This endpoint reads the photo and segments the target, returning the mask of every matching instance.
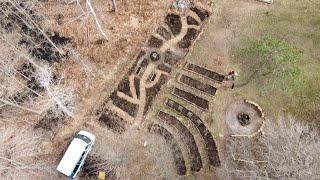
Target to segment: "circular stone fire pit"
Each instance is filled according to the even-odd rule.
[[[259,131],[263,123],[264,119],[261,115],[262,114],[261,109],[260,109],[244,100],[239,100],[230,105],[226,113],[226,123],[230,130],[232,135],[247,135],[249,136]]]
[[[153,61],[158,61],[160,58],[160,54],[156,52],[151,52],[150,55],[150,59]]]

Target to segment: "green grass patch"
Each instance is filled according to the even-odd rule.
[[[297,116],[302,119],[311,119],[320,106],[320,77],[319,73],[320,65],[320,1],[287,1],[281,0],[274,3],[269,9],[257,10],[256,23],[249,26],[238,29],[239,35],[234,41],[232,51],[234,55],[232,62],[240,67],[240,77],[238,83],[241,87],[240,93],[245,96],[252,98],[264,105],[269,114],[275,116],[283,112]],[[248,28],[254,29],[255,34],[244,34]]]
[[[258,40],[249,40],[249,46],[239,49],[235,57],[242,60],[242,67],[243,72],[245,72],[240,81],[243,85],[252,82],[259,84],[269,84],[273,86],[265,86],[264,91],[272,91],[280,89],[283,94],[287,96],[291,96],[294,95],[295,91],[303,88],[306,84],[304,80],[303,74],[301,72],[300,64],[302,55],[302,51],[282,40],[269,36],[268,36]]]

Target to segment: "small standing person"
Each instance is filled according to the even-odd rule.
[[[236,72],[237,71],[231,70],[226,77],[226,80],[229,81],[234,81],[237,76],[238,76],[238,73]]]
[[[235,81],[235,79],[238,75],[238,73],[236,71],[232,70],[231,70],[225,78],[226,81]],[[235,86],[235,85],[233,82],[231,88],[232,90]]]

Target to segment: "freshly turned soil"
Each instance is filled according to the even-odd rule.
[[[194,139],[194,137],[191,133],[177,118],[162,111],[161,110],[158,114],[158,118],[162,120],[166,123],[176,128],[181,136],[184,142],[187,145],[190,158],[191,162],[191,171],[196,171],[196,172],[200,171],[203,166],[202,167],[202,162],[200,154],[198,148]]]
[[[180,57],[179,56],[174,54],[171,50],[167,50],[165,53],[165,55],[164,62],[172,66],[173,66],[182,58]]]
[[[141,67],[147,67],[148,66],[150,61],[149,60],[148,58],[145,58],[141,61],[140,66]]]
[[[181,18],[179,15],[173,14],[168,14],[165,19],[165,23],[167,24],[171,31],[174,36],[178,35],[181,31],[182,27]]]
[[[191,7],[190,10],[194,11],[199,17],[201,20],[202,21],[203,21],[209,17],[209,15],[210,17],[209,12],[202,10],[201,10],[196,7]]]
[[[134,84],[136,91],[137,96],[139,99],[140,95],[140,89],[139,91],[140,87],[140,78],[136,77],[134,79]]]
[[[130,89],[130,85],[129,78],[126,76],[119,84],[117,90],[124,93],[125,94],[129,96],[132,96]]]
[[[146,52],[142,50],[141,50],[136,58],[135,62],[134,63],[128,71],[127,74],[128,75],[135,73],[135,72],[138,68],[138,65],[137,65],[140,59],[142,59],[146,54]]]
[[[148,88],[146,91],[146,102],[144,112],[144,114],[146,114],[151,106],[154,100],[154,99],[158,93],[161,89],[162,86],[167,83],[168,79],[170,78],[163,74],[161,74],[159,81],[156,85],[151,88]]]
[[[190,71],[197,73],[205,77],[215,81],[222,82],[223,82],[223,81],[225,77],[225,76],[215,72],[209,70],[191,63],[187,65],[187,69]]]
[[[173,93],[176,96],[186,101],[196,105],[197,106],[205,110],[208,110],[209,108],[209,101],[206,100],[200,97],[193,94],[177,88],[174,88]]]
[[[171,67],[169,67],[164,64],[160,64],[156,67],[160,70],[168,73],[171,73]]]
[[[163,45],[163,41],[162,40],[157,38],[153,36],[151,36],[148,42],[148,46],[152,48],[159,48]]]
[[[197,80],[185,75],[182,75],[179,80],[183,83],[191,87],[199,90],[206,93],[211,95],[214,96],[216,92],[216,88],[210,85],[202,83],[201,81]]]
[[[138,105],[132,103],[127,101],[127,100],[121,98],[117,96],[116,91],[115,91],[111,94],[110,98],[115,106],[116,106],[129,114],[130,116],[135,117],[136,117],[138,109]]]
[[[193,28],[188,28],[187,33],[184,37],[178,44],[179,47],[182,48],[189,48],[194,40],[195,40],[199,33],[198,30],[197,30]]]
[[[187,19],[187,24],[190,25],[200,25],[200,23],[193,18],[194,17],[188,16]]]
[[[156,134],[164,138],[167,144],[170,145],[171,149],[172,149],[172,153],[174,160],[176,170],[177,174],[181,176],[186,174],[187,170],[185,165],[185,161],[181,150],[177,142],[174,138],[174,137],[168,130],[161,126],[157,124],[151,124],[148,128],[149,132]]]
[[[216,166],[220,166],[220,159],[218,153],[217,147],[212,135],[208,129],[206,127],[200,117],[188,109],[176,102],[170,99],[169,98],[166,102],[166,106],[174,110],[188,119],[195,125],[200,133],[203,140],[204,140],[205,146],[206,151],[208,156],[210,165]]]

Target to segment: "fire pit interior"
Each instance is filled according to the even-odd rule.
[[[160,59],[160,55],[156,52],[153,52],[150,54],[150,58],[152,61],[156,61]]]
[[[250,116],[247,114],[243,112],[241,112],[237,114],[237,118],[239,122],[242,126],[246,126],[250,124]]]
[[[261,116],[262,113],[260,109],[245,100],[238,100],[230,105],[226,111],[226,121],[228,127],[229,127],[231,135],[251,135],[258,131],[261,127],[263,123],[264,119],[262,115]]]

